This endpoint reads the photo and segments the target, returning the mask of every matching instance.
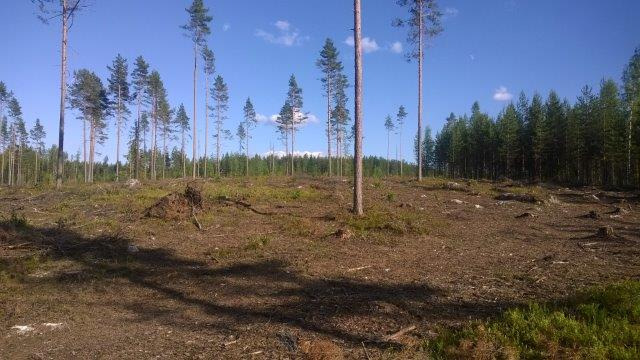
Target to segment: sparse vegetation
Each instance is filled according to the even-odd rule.
[[[534,303],[524,307],[519,307],[508,310],[497,319],[489,322],[471,325],[459,330],[443,330],[436,339],[428,340],[425,345],[436,359],[447,358],[461,358],[478,359],[482,358],[525,359],[560,358],[605,359],[635,359],[640,357],[640,282],[628,281],[622,283],[600,287],[583,292],[567,301],[546,304]]]

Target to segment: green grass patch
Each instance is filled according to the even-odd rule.
[[[246,246],[245,245],[245,250],[250,250],[254,251],[257,250],[262,249],[267,246],[268,246],[271,241],[271,238],[267,235],[257,235],[249,238],[249,240]]]
[[[533,303],[525,307],[510,309],[497,319],[487,323],[470,325],[462,329],[454,330],[443,330],[436,339],[427,341],[424,345],[436,359],[453,358],[465,358],[469,359],[486,358],[510,359],[514,358],[531,359],[561,358],[582,359],[640,359],[640,282],[628,281],[622,283],[588,290],[562,303],[543,304]]]

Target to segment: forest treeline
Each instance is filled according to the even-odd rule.
[[[470,115],[450,115],[441,130],[434,136],[427,126],[423,139],[423,174],[455,178],[496,179],[504,178],[578,185],[635,186],[640,185],[640,114],[637,96],[640,73],[640,48],[635,51],[624,72],[621,85],[610,79],[602,81],[598,90],[585,85],[575,102],[561,98],[554,90],[544,97],[536,92],[530,98],[522,92],[516,101],[510,103],[494,118],[483,112],[477,102],[472,105]],[[130,129],[123,163],[110,163],[108,158],[93,160],[94,142],[102,143],[107,137],[105,122],[89,123],[84,156],[80,151],[71,156],[65,156],[65,178],[74,182],[85,181],[92,167],[98,181],[116,181],[118,171],[123,171],[123,178],[153,179],[184,177],[193,164],[186,154],[185,144],[190,121],[182,105],[174,111],[168,105],[159,74],[152,73],[142,80],[136,80],[148,67],[140,57],[134,71],[133,96],[129,96],[128,82],[120,86],[135,105],[138,92],[146,92],[139,106],[152,106],[151,112],[140,109],[140,122]],[[19,102],[4,83],[0,82],[0,143],[2,154],[0,183],[10,185],[54,181],[56,146],[44,147],[45,130],[38,118],[31,129],[27,129]],[[242,122],[237,133],[238,151],[209,157],[200,157],[195,165],[197,174],[210,173],[225,176],[245,176],[249,168],[251,175],[290,175],[292,166],[296,174],[327,175],[331,163],[338,175],[351,175],[353,169],[348,142],[346,123],[332,123],[338,130],[336,138],[348,143],[335,149],[338,158],[303,156],[299,157],[267,155],[246,156],[248,122]],[[402,162],[389,158],[389,142],[387,158],[373,156],[364,158],[364,176],[406,175],[413,177],[418,169],[415,165]],[[405,108],[401,107],[395,117],[386,117],[384,125],[388,136],[401,137],[400,130],[407,116]],[[120,105],[127,115],[130,110],[113,100],[109,103],[107,89],[99,89],[97,99],[104,102],[104,115],[96,117],[101,120],[113,115]],[[99,81],[91,72],[76,72],[76,78],[85,76],[100,88]],[[221,77],[214,81],[214,95],[225,87]],[[216,117],[225,110],[214,106],[214,126],[221,127]],[[111,69],[121,69],[124,59],[117,57]],[[69,87],[73,104],[77,85],[77,80]],[[255,111],[248,99],[244,109],[251,116]],[[150,129],[153,115],[159,119],[155,129]],[[297,85],[292,76],[292,92],[296,93]],[[222,130],[226,139],[233,137],[230,132]],[[329,42],[326,51],[335,51]],[[284,130],[283,136],[290,136],[290,131]]]
[[[184,104],[171,104],[160,73],[140,55],[131,63],[119,53],[107,67],[110,76],[103,81],[92,69],[76,69],[67,82],[66,37],[69,24],[80,10],[90,5],[80,0],[36,0],[42,21],[60,18],[62,27],[59,137],[57,146],[45,147],[46,130],[37,118],[28,131],[18,97],[0,81],[0,184],[15,185],[56,182],[58,187],[66,180],[89,182],[96,180],[148,179],[279,174],[300,174],[359,177],[362,143],[361,81],[362,71],[359,22],[354,28],[356,67],[353,123],[348,103],[347,89],[351,86],[338,51],[331,39],[326,39],[315,64],[319,72],[326,104],[326,158],[296,155],[296,136],[309,115],[304,109],[303,91],[294,74],[290,76],[282,107],[275,119],[277,135],[284,148],[285,156],[277,157],[273,143],[266,156],[250,155],[250,139],[266,135],[255,130],[259,117],[249,96],[244,103],[242,120],[233,125],[228,124],[229,86],[215,67],[215,54],[208,44],[212,16],[202,0],[194,0],[187,10],[188,20],[181,28],[193,44],[193,105],[190,119]],[[364,157],[362,173],[366,176],[398,175],[405,176],[441,175],[456,178],[494,179],[507,178],[579,185],[640,186],[640,51],[638,47],[624,70],[621,84],[607,78],[595,90],[587,86],[573,103],[552,91],[544,97],[536,92],[529,99],[524,93],[513,103],[509,104],[494,118],[483,112],[477,102],[473,104],[470,115],[450,115],[441,131],[434,136],[428,126],[422,132],[422,80],[418,87],[418,105],[414,115],[401,106],[394,117],[371,116],[367,120],[367,127],[384,126],[387,132],[387,157]],[[392,25],[406,28],[410,49],[406,55],[418,63],[418,78],[422,79],[424,43],[442,32],[440,11],[436,0],[399,0],[396,4],[408,10],[407,17],[394,20]],[[64,148],[65,109],[73,109],[82,126],[80,150],[73,154]],[[416,117],[418,130],[414,141],[415,164],[405,164],[402,149],[403,127],[409,116]],[[114,137],[116,157],[114,161],[100,155],[100,147],[110,136]],[[198,123],[197,101],[200,87],[204,88],[204,126]],[[237,139],[238,152],[223,153],[223,143]],[[397,139],[394,162],[391,158],[391,134]],[[354,0],[354,14],[360,17],[360,0]],[[204,137],[196,130],[204,127]],[[204,146],[203,154],[199,152],[201,142]],[[201,76],[205,84],[197,83]],[[211,152],[209,140],[214,140]],[[189,142],[192,148],[187,155]]]
[[[640,47],[635,52],[623,73],[621,87],[612,79],[603,79],[598,90],[585,85],[574,104],[552,91],[544,98],[537,92],[530,99],[522,92],[516,101],[509,103],[495,119],[483,112],[477,102],[472,105],[470,115],[450,115],[441,131],[432,137],[429,128],[424,137],[424,167],[444,176],[481,179],[511,178],[532,181],[544,181],[575,185],[640,186]]]

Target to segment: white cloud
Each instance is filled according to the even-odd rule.
[[[222,29],[224,32],[228,31],[231,27],[232,26],[228,23],[225,23],[222,28]]]
[[[401,54],[403,51],[403,46],[401,42],[399,41],[395,41],[390,47],[390,51],[397,54]]]
[[[366,53],[371,53],[379,50],[380,48],[375,39],[370,38],[365,36],[362,40],[361,44],[362,46],[362,50]],[[353,47],[355,45],[355,41],[353,36],[349,36],[345,41],[345,45],[346,44]]]
[[[268,125],[276,125],[279,117],[279,114],[275,114],[268,116],[261,114],[257,114],[256,117],[258,121],[264,123]],[[306,114],[306,118],[300,125],[300,126],[304,126],[308,124],[316,123],[320,122],[320,120],[316,115],[309,113]]]
[[[279,20],[274,24],[279,30],[283,31],[287,31],[289,30],[291,25],[290,24],[288,21],[283,20]]]
[[[444,17],[447,18],[451,18],[455,17],[459,14],[459,10],[456,8],[450,7],[448,7],[444,9]]]
[[[323,156],[323,152],[317,151],[294,151],[294,157],[301,157],[305,156],[314,157],[321,157]],[[263,157],[267,157],[273,155],[278,158],[282,158],[288,155],[284,152],[286,151],[269,151],[262,154]]]
[[[269,119],[266,115],[258,113],[256,115],[256,120],[259,122],[265,122],[269,121]]]
[[[500,86],[499,88],[495,90],[495,92],[493,96],[493,99],[497,101],[509,101],[513,99],[513,95],[507,91],[509,90],[504,86]]]
[[[296,45],[300,45],[310,37],[306,36],[302,36],[297,28],[293,28],[289,22],[284,20],[279,20],[272,25],[277,29],[275,33],[266,31],[261,29],[256,29],[255,36],[259,37],[270,43],[290,47]]]

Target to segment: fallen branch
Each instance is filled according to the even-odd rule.
[[[416,325],[412,325],[404,328],[390,335],[383,337],[383,341],[388,342],[396,340],[406,334],[416,329]]]
[[[373,267],[369,265],[366,266],[364,266],[353,268],[347,269],[347,272],[351,272],[363,270],[369,268]]]

